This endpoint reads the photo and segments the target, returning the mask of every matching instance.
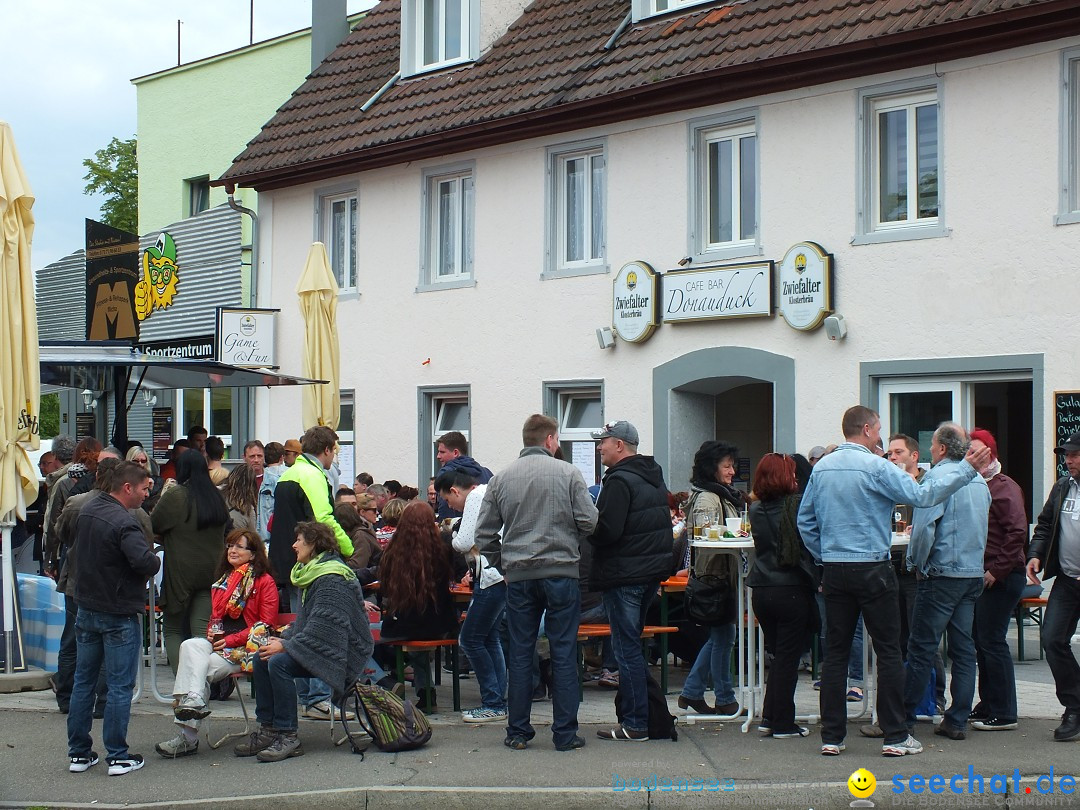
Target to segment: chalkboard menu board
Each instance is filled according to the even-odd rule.
[[[1055,424],[1054,445],[1058,445],[1071,435],[1075,433],[1080,433],[1080,391],[1054,391]],[[1060,477],[1068,474],[1063,455],[1057,458],[1057,475]]]

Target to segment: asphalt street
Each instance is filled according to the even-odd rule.
[[[197,755],[169,762],[156,755],[152,745],[173,735],[169,708],[145,693],[133,712],[129,733],[130,750],[147,755],[146,767],[123,777],[108,777],[103,763],[81,775],[67,771],[65,718],[55,710],[50,692],[0,696],[0,807],[292,807],[396,807],[436,802],[443,808],[505,806],[525,808],[733,806],[804,810],[853,806],[846,780],[858,769],[867,768],[876,778],[876,790],[868,800],[878,807],[1080,807],[1067,778],[1078,772],[1080,746],[1051,741],[1059,710],[1046,680],[1046,664],[1036,659],[1017,666],[1022,718],[1017,731],[990,733],[969,732],[968,740],[956,742],[933,735],[931,725],[922,722],[916,732],[926,749],[922,755],[893,759],[880,757],[880,741],[862,737],[857,729],[864,720],[851,720],[846,752],[837,758],[820,757],[816,726],[808,738],[775,741],[731,723],[680,724],[680,741],[606,742],[596,738],[595,730],[613,721],[612,694],[587,685],[580,715],[587,746],[574,752],[556,752],[550,742],[550,702],[534,704],[537,736],[526,751],[511,751],[502,745],[504,730],[500,724],[466,726],[447,706],[433,719],[434,739],[422,750],[390,755],[371,748],[363,759],[332,743],[328,722],[302,721],[304,756],[271,765],[234,757],[229,745],[212,752],[203,741]],[[214,706],[214,732],[240,727],[236,698]],[[799,678],[799,711],[813,711],[816,696],[805,673]],[[475,681],[462,681],[465,704],[475,697]],[[674,669],[673,683],[681,682],[686,670]],[[439,700],[449,702],[449,688],[444,682]],[[167,691],[167,669],[161,685]]]

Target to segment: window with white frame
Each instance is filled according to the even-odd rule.
[[[331,267],[340,290],[354,290],[357,286],[357,251],[358,197],[354,192],[325,196],[320,199],[321,220],[320,224],[321,238],[326,247]]]
[[[465,438],[467,442],[471,442],[470,392],[468,387],[452,388],[420,389],[420,425],[421,435],[419,464],[420,468],[420,482],[425,482],[438,471],[440,465],[436,457],[438,437],[452,431],[460,432]]]
[[[881,241],[944,235],[942,215],[942,167],[940,131],[941,87],[936,79],[929,86],[913,82],[865,90],[860,93],[861,147],[859,218],[856,242]]]
[[[209,176],[188,179],[184,181],[187,194],[187,209],[186,216],[193,216],[209,209],[210,187]]]
[[[474,210],[474,184],[472,167],[445,173],[424,174],[425,239],[421,285],[430,288],[471,282],[473,266]]]
[[[695,197],[697,204],[694,252],[700,254],[719,252],[728,255],[752,252],[758,244],[758,166],[756,117],[717,126],[700,126],[695,129],[694,157],[697,186]]]
[[[401,71],[407,75],[439,68],[478,58],[479,0],[402,0],[402,16]]]
[[[711,0],[633,0],[633,15],[635,20],[666,13],[684,8],[703,4]]]
[[[595,381],[566,383],[545,383],[544,388],[546,412],[558,421],[560,444],[565,460],[579,466],[588,485],[598,483],[601,477],[602,469],[591,433],[601,428],[604,423],[603,394],[602,383]]]
[[[606,266],[606,157],[603,143],[574,148],[549,151],[550,193],[551,206],[549,235],[550,257],[549,270],[555,273],[596,272]]]
[[[342,389],[339,393],[339,418],[336,430],[338,437],[338,448],[337,461],[339,468],[339,486],[352,486],[356,475],[355,464],[355,391],[351,389]]]
[[[1064,89],[1063,108],[1065,114],[1063,120],[1064,127],[1061,137],[1061,164],[1062,174],[1060,211],[1056,220],[1057,224],[1080,223],[1080,49],[1071,49],[1063,53],[1063,85]]]

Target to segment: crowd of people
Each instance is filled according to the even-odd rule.
[[[394,658],[386,643],[457,638],[479,687],[481,705],[462,713],[464,723],[505,722],[505,746],[525,750],[533,738],[532,701],[551,696],[556,750],[580,749],[577,638],[581,622],[606,623],[601,682],[618,690],[616,725],[597,731],[603,741],[640,741],[650,739],[648,660],[640,641],[662,581],[675,573],[718,583],[732,595],[741,583],[739,555],[694,545],[704,526],[736,524],[753,539],[753,561],[745,578],[770,660],[760,730],[776,740],[809,736],[795,718],[797,672],[816,632],[822,637],[821,754],[844,751],[854,642],[867,630],[877,659],[877,723],[859,731],[883,739],[883,756],[921,753],[913,732],[929,687],[939,735],[961,741],[969,727],[990,732],[1018,726],[1015,682],[1006,633],[1026,582],[1057,576],[1043,623],[1043,643],[1065,712],[1054,739],[1080,739],[1080,670],[1068,644],[1080,616],[1080,433],[1056,448],[1069,467],[1039,515],[1030,550],[1023,492],[1003,471],[992,433],[943,422],[930,439],[931,468],[919,465],[919,443],[899,433],[882,442],[877,413],[856,405],[842,419],[843,443],[796,455],[767,453],[747,481],[736,481],[740,450],[725,440],[705,440],[690,463],[690,492],[670,493],[656,460],[639,452],[639,431],[627,421],[612,421],[593,434],[605,472],[600,486],[589,487],[578,468],[562,459],[557,421],[536,413],[523,424],[521,456],[494,475],[470,456],[464,435],[450,432],[437,440],[439,467],[421,500],[419,488],[361,473],[351,482],[338,481],[336,432],[320,425],[282,443],[247,442],[240,463],[224,464],[224,443],[197,427],[175,445],[160,468],[137,442],[123,452],[93,439],[58,438],[40,463],[46,484],[42,546],[44,567],[65,596],[66,620],[55,687],[58,708],[67,715],[70,771],[82,772],[99,762],[89,736],[94,716],[101,719],[110,775],[140,769],[145,761],[126,747],[127,723],[141,648],[146,585],[162,567],[157,595],[174,689],[175,735],[155,747],[167,759],[196,754],[212,691],[238,673],[251,673],[259,728],[235,748],[235,754],[274,762],[303,754],[297,721],[345,716],[341,698],[358,679],[405,692],[386,672]],[[731,672],[737,617],[732,597],[700,627],[678,706],[693,713],[736,716],[743,711]],[[429,657],[408,655],[418,708],[438,712]],[[945,708],[940,642],[949,634],[951,703]],[[450,585],[472,588],[463,623]]]

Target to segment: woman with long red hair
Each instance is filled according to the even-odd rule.
[[[754,566],[745,583],[752,588],[753,609],[765,635],[766,645],[773,653],[764,698],[761,730],[775,738],[792,738],[809,735],[808,729],[796,725],[794,700],[799,660],[815,628],[817,612],[814,596],[820,575],[801,539],[796,524],[800,500],[793,459],[787,455],[769,453],[759,463],[755,472],[753,489],[757,499],[748,509],[756,556]]]
[[[450,548],[443,540],[435,522],[434,512],[426,502],[412,501],[403,511],[393,540],[382,554],[379,570],[383,615],[381,634],[382,640],[431,640],[455,637],[458,631],[457,612],[449,590],[452,573]],[[414,672],[414,682],[419,698],[419,709],[429,713],[437,711],[434,690],[427,690],[431,683],[428,656],[422,653],[409,656]]]

